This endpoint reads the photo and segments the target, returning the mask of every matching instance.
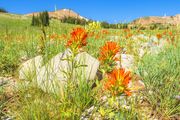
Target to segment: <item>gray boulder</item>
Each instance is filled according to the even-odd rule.
[[[37,76],[36,80],[39,87],[48,92],[56,92],[54,93],[60,92],[63,88],[64,84],[66,84],[68,79],[67,75],[72,69],[72,64],[66,59],[69,59],[70,58],[72,54],[70,50],[68,48],[64,53],[60,53],[54,57],[45,65],[41,68],[39,73]],[[80,53],[76,56],[74,61],[79,67],[75,66],[78,67],[74,69],[73,72],[71,80],[79,81],[79,79],[88,80],[94,80],[98,69],[99,67],[99,61],[87,53],[85,52],[81,52],[83,53]]]
[[[38,74],[41,67],[42,67],[43,63],[43,58],[42,56],[39,56],[35,57],[25,62],[20,66],[19,71],[19,79],[25,79],[25,80],[34,78],[34,75],[35,77],[37,73]]]
[[[117,54],[115,57],[121,58],[121,60],[122,61],[117,61],[116,64],[117,64],[116,67],[119,68],[123,68],[129,71],[131,71],[133,69],[134,65],[134,59],[133,55],[125,54],[121,54],[121,57],[120,56],[120,54]]]

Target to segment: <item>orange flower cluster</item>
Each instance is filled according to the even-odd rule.
[[[86,46],[87,42],[86,40],[88,36],[87,31],[86,33],[85,29],[81,28],[77,28],[73,29],[73,31],[71,32],[71,36],[70,41],[69,39],[66,45],[68,47],[75,49],[80,48],[84,46]]]
[[[129,96],[131,95],[131,93],[129,89],[128,90],[128,85],[131,80],[130,73],[131,72],[125,72],[125,70],[123,69],[115,69],[109,74],[108,75],[108,81],[105,83],[104,88],[105,90],[109,90],[113,96],[118,95],[124,93]]]
[[[109,34],[109,31],[107,30],[102,30],[102,32],[101,30],[102,34],[107,35]]]
[[[115,42],[106,42],[104,46],[100,48],[100,55],[99,60],[104,63],[105,62],[107,62],[107,60],[114,61],[118,60],[119,59],[115,58],[115,56],[120,50],[120,46]]]
[[[173,34],[170,30],[169,35],[172,36],[173,36]]]
[[[129,33],[131,30],[127,28],[128,29],[124,29],[124,31],[125,33]]]
[[[159,41],[162,37],[162,34],[157,34],[156,36],[158,39]]]
[[[51,34],[50,37],[51,40],[54,40],[59,38],[59,35],[57,34]]]
[[[173,32],[171,31],[167,32],[169,31],[165,31],[164,30],[163,35],[166,35],[173,36]]]
[[[67,39],[66,35],[64,34],[60,35],[56,34],[52,34],[50,35],[49,36],[50,40],[63,40]]]
[[[129,32],[126,36],[126,39],[128,39],[132,37],[134,35],[130,33]]]

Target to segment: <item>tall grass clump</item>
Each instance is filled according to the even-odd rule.
[[[0,75],[11,74],[13,74],[17,68],[19,63],[19,54],[18,52],[19,48],[16,43],[17,42],[11,42],[7,43],[4,41],[0,41]]]
[[[147,91],[145,92],[144,93],[144,97],[145,95],[147,101],[150,105],[152,110],[157,114],[159,118],[164,119],[171,119],[180,115],[180,106],[179,102],[175,97],[180,94],[179,92],[180,84],[180,72],[179,74],[180,68],[180,53],[179,55],[180,49],[180,45],[178,42],[177,47],[171,45],[163,51],[157,55],[148,55],[144,57],[140,66],[139,65],[140,74],[144,79],[144,81],[147,87]]]
[[[39,88],[39,86],[38,81],[37,81],[32,78],[32,80],[21,81],[17,90],[18,97],[17,98],[16,104],[11,105],[13,104],[9,103],[8,105],[10,110],[10,115],[15,117],[17,119],[24,119],[22,120],[29,119],[37,120],[42,119],[51,119],[55,120],[64,119],[70,119],[74,120],[79,119],[83,111],[91,105],[94,101],[95,92],[92,88],[92,82],[88,82],[86,78],[87,77],[79,77],[73,78],[73,73],[76,72],[81,72],[79,71],[75,71],[76,67],[82,65],[77,65],[77,63],[73,60],[75,60],[75,56],[79,53],[79,47],[85,46],[86,45],[85,38],[86,40],[86,35],[82,29],[76,29],[78,30],[73,32],[78,35],[84,34],[85,37],[81,38],[78,37],[78,41],[80,41],[80,43],[76,41],[77,39],[76,37],[72,36],[72,40],[71,38],[67,43],[67,47],[72,50],[72,55],[65,58],[71,65],[69,65],[73,67],[69,71],[65,71],[67,76],[67,81],[62,85],[58,86],[58,83],[56,86],[50,85],[54,91],[57,87],[62,90],[61,91],[55,92],[48,92],[48,93]],[[51,51],[51,47],[45,44],[44,49],[44,54],[45,59],[50,59],[48,58],[47,58],[50,51]],[[52,84],[55,80],[56,82],[55,77],[49,84]],[[49,88],[45,88],[46,90],[51,89]],[[47,72],[48,76],[51,74]],[[57,82],[61,82],[59,79]],[[83,43],[84,41],[84,44],[80,44]]]

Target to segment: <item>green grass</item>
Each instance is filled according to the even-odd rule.
[[[18,81],[19,88],[15,90],[16,95],[12,98],[15,102],[8,102],[3,99],[0,99],[0,115],[3,108],[6,108],[10,111],[6,113],[18,120],[49,120],[70,119],[75,120],[79,119],[84,110],[96,105],[98,110],[102,114],[104,108],[107,115],[113,116],[118,119],[125,119],[130,120],[135,119],[146,119],[142,117],[142,109],[138,107],[140,106],[139,100],[142,96],[148,104],[148,110],[145,114],[153,111],[157,112],[156,117],[163,119],[171,119],[176,116],[180,116],[180,108],[179,101],[175,99],[175,96],[180,94],[179,92],[180,84],[179,82],[180,78],[180,45],[179,38],[176,37],[177,44],[176,47],[171,45],[163,50],[162,52],[157,55],[145,55],[141,60],[137,58],[136,65],[137,63],[137,69],[133,72],[137,73],[142,77],[146,87],[145,91],[140,92],[136,97],[128,98],[128,103],[131,107],[130,111],[123,109],[121,105],[116,108],[111,106],[108,109],[99,103],[99,96],[101,96],[101,92],[99,92],[100,86],[93,90],[91,87],[93,83],[89,83],[81,77],[78,84],[71,81],[68,86],[64,88],[64,92],[56,94],[49,94],[44,92],[38,87],[36,83],[31,80],[27,81]],[[0,76],[9,75],[17,76],[17,71],[24,58],[29,59],[41,54],[39,51],[39,47],[42,42],[42,30],[38,27],[34,27],[30,26],[31,18],[19,15],[4,14],[0,14]],[[54,40],[53,42],[47,38],[44,47],[44,57],[48,60],[60,52],[62,52],[66,49],[65,46],[66,40]],[[47,36],[55,33],[59,35],[64,34],[68,36],[73,27],[78,27],[74,25],[65,24],[53,19],[51,22],[50,27],[46,27],[45,29]],[[88,53],[97,58],[99,53],[99,49],[105,42],[109,40],[107,37],[98,39],[91,37],[88,40],[88,44],[85,49]],[[128,49],[130,54],[136,55],[135,52],[139,46],[138,44],[130,39],[125,39],[124,35],[122,30],[108,30],[115,34],[123,36],[118,42],[122,46]],[[164,32],[161,30],[144,30],[142,33],[149,36]],[[2,86],[0,86],[0,94],[4,92]],[[136,30],[132,30],[133,34],[138,34]],[[173,29],[173,31],[179,31],[179,27],[178,29]]]
[[[4,14],[0,14],[0,64],[0,74],[13,74],[19,65],[22,57],[25,58],[29,59],[33,57],[38,55],[38,44],[40,44],[41,40],[42,32],[41,28],[37,27],[34,27],[30,26],[31,22],[31,19],[27,17],[18,15]],[[52,35],[50,34],[56,33],[59,35],[63,34],[67,34],[75,25],[63,24],[61,23],[57,20],[51,20],[51,26],[47,28],[45,28],[47,36],[48,35]],[[63,47],[61,47],[62,42],[57,42],[53,43],[55,44],[49,45],[47,46],[46,53],[48,52],[51,53],[51,57],[52,56],[56,54],[61,51],[62,51]],[[52,46],[54,45],[58,46],[56,47]]]
[[[145,56],[140,66],[139,65],[140,74],[143,78],[148,90],[143,94],[145,95],[147,100],[150,104],[152,108],[153,109],[158,112],[158,114],[164,118],[169,119],[174,116],[178,116],[180,113],[180,106],[179,101],[174,97],[180,94],[179,87],[180,89],[180,72],[179,74],[180,68],[180,53],[179,55],[180,49],[179,43],[177,47],[172,46],[168,48],[159,54],[157,55]]]

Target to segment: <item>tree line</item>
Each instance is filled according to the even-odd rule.
[[[50,20],[49,15],[47,11],[46,11],[39,13],[36,17],[33,13],[31,25],[34,26],[49,26],[50,22],[49,23]]]
[[[7,10],[3,9],[5,8],[0,8],[0,12],[3,13],[7,13]]]

